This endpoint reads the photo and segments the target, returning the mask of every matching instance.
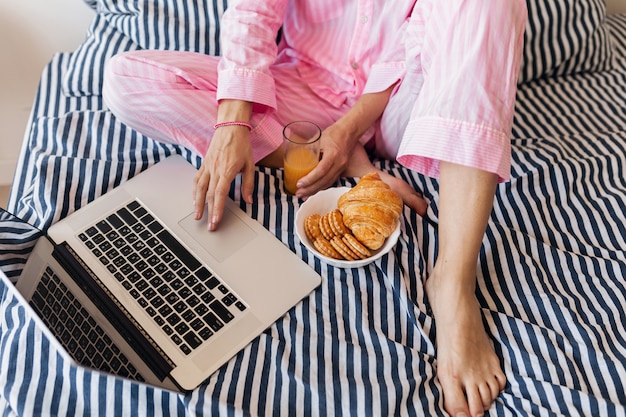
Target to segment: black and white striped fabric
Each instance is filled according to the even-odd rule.
[[[609,29],[606,23],[606,7],[605,0],[526,0],[528,11],[528,19],[524,38],[525,44],[519,82],[524,83],[538,78],[556,76],[587,71],[607,70],[611,65],[612,53]]]
[[[626,16],[623,14],[617,14],[615,15],[608,16],[609,28],[611,32],[612,36],[611,38],[615,59],[621,62],[626,58],[626,36],[621,35],[626,33]],[[620,64],[617,64],[622,67],[624,67]]]
[[[41,234],[40,230],[25,222],[0,208],[0,269],[11,279],[16,281],[20,275],[24,265],[36,242]]]
[[[97,7],[97,0],[82,0],[84,1],[86,5],[95,10]]]
[[[124,1],[110,0],[94,0],[87,3],[96,9],[96,15],[87,32],[85,40],[72,55],[69,69],[65,74],[62,84],[64,94],[70,96],[101,95],[104,65],[109,58],[120,52],[141,49],[181,50],[198,52],[213,55],[219,55],[220,18],[227,6],[227,0],[196,0],[192,1],[158,0]]]
[[[520,86],[512,140],[513,152],[512,180],[498,187],[493,211],[479,259],[477,297],[482,307],[484,320],[507,375],[508,385],[489,411],[490,416],[626,416],[626,240],[626,61],[620,57],[612,70],[549,78]],[[437,182],[414,173],[390,161],[376,161],[379,167],[411,182],[433,203],[424,219],[405,209],[398,244],[390,253],[367,267],[342,271],[319,262],[295,237],[293,220],[300,201],[282,193],[281,171],[258,168],[255,179],[255,203],[241,206],[322,275],[323,284],[194,391],[180,395],[67,364],[53,350],[18,303],[0,288],[0,415],[131,415],[154,416],[275,415],[367,415],[430,416],[443,415],[441,390],[436,375],[435,325],[422,287],[433,266],[437,249]],[[160,145],[125,128],[103,109],[98,97],[62,97],[59,88],[68,55],[58,54],[45,71],[33,115],[32,126],[8,209],[41,229],[169,154],[179,152],[196,165],[199,157],[177,147]],[[625,15],[608,19],[617,44],[626,45]],[[355,179],[345,178],[339,184],[352,185]],[[235,186],[230,197],[241,202]]]

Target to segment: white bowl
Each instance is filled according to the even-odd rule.
[[[349,187],[339,187],[337,188],[332,188],[321,191],[310,197],[301,205],[295,215],[296,229],[296,233],[301,242],[316,256],[324,262],[333,266],[343,268],[356,268],[364,266],[378,259],[391,250],[397,242],[400,232],[400,226],[399,221],[393,232],[385,241],[384,245],[379,249],[373,252],[372,256],[365,259],[352,261],[335,259],[325,256],[318,252],[307,236],[304,227],[304,220],[311,214],[318,214],[323,215],[337,208],[337,202],[340,196],[349,190]]]

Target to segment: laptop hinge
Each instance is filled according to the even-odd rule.
[[[125,308],[108,290],[91,270],[64,241],[61,245],[54,245],[53,256],[68,273],[76,283],[111,323],[120,334],[144,361],[159,380],[163,381],[170,373],[174,366],[172,362],[131,316]],[[105,302],[109,299],[113,302]]]

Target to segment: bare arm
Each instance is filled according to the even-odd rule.
[[[232,182],[238,173],[242,172],[242,180],[241,193],[246,202],[251,203],[252,196],[254,169],[254,162],[249,137],[249,129],[244,126],[224,126],[216,130],[204,160],[194,180],[194,207],[196,220],[201,219],[205,202],[208,203],[208,230],[214,230],[222,218],[225,202]],[[239,100],[222,100],[218,107],[217,122],[236,121],[249,123],[253,104]]]
[[[318,166],[306,176],[299,181],[296,196],[303,198],[314,194],[319,190],[327,188],[332,185],[346,168],[353,149],[362,135],[380,118],[386,107],[394,86],[394,84],[386,90],[376,93],[364,94],[347,113],[336,122],[324,130],[321,143],[322,153],[322,158]]]

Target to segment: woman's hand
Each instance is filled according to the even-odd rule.
[[[298,181],[298,187],[296,193],[297,198],[305,198],[314,194],[333,185],[344,171],[349,161],[351,153],[356,141],[350,140],[347,133],[342,128],[340,123],[335,123],[323,131],[320,141],[320,148],[321,158],[319,164],[308,174]]]
[[[348,112],[336,122],[322,131],[321,146],[322,157],[317,167],[298,182],[296,196],[300,198],[305,198],[314,194],[318,191],[329,187],[334,184],[347,167],[352,156],[352,152],[361,137],[381,116],[388,102],[395,83],[382,92],[363,94]]]
[[[252,202],[252,195],[254,175],[254,163],[249,138],[248,128],[244,126],[227,126],[217,129],[201,166],[194,179],[194,207],[196,220],[201,220],[205,203],[208,203],[208,230],[214,230],[222,219],[225,202],[232,182],[238,173],[242,173],[241,195],[248,204]]]
[[[251,145],[249,128],[244,125],[225,125],[216,129],[202,164],[194,179],[194,189],[193,193],[195,220],[201,220],[206,202],[208,206],[208,230],[215,230],[223,216],[224,206],[232,182],[238,173],[242,173],[241,196],[247,203],[251,203],[254,177],[254,163]],[[248,123],[251,116],[252,104],[246,101],[225,99],[220,102],[217,112],[217,122],[236,121]]]

